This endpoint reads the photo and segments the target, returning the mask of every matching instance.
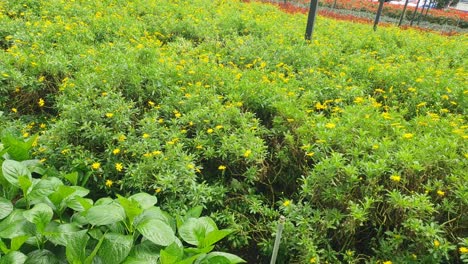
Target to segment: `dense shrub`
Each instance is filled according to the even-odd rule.
[[[244,256],[252,263],[264,263],[271,254],[274,230],[279,216],[284,213],[287,220],[279,257],[283,263],[384,261],[433,263],[462,261],[466,256],[467,188],[465,168],[467,163],[466,132],[466,35],[449,37],[390,27],[374,32],[368,26],[318,18],[313,43],[303,42],[305,16],[284,14],[271,5],[234,1],[81,1],[77,2],[43,1],[19,4],[15,1],[2,1],[0,16],[1,50],[0,58],[0,106],[4,114],[0,127],[27,139],[39,135],[33,154],[57,170],[76,173],[76,183],[91,189],[90,197],[94,199],[117,193],[126,196],[143,191],[159,195],[162,209],[175,213],[203,205],[219,225],[238,231],[222,245]]]

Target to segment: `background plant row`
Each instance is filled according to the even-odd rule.
[[[467,208],[466,86],[467,39],[465,35],[447,37],[390,27],[374,32],[367,26],[319,18],[312,43],[303,42],[305,16],[284,14],[271,5],[233,1],[83,1],[5,1],[0,4],[0,105],[3,112],[1,128],[28,138],[38,133],[34,154],[59,171],[77,171],[80,185],[90,188],[92,197],[146,191],[158,194],[165,210],[178,213],[196,205],[204,205],[218,224],[238,231],[224,246],[238,252],[253,263],[267,259],[272,247],[272,237],[279,214],[285,214],[288,219],[280,255],[284,263],[382,261],[435,263],[460,261],[466,256]]]

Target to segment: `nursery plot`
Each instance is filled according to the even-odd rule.
[[[466,112],[468,43],[466,35],[450,36],[386,27],[375,32],[368,26],[318,17],[312,43],[303,41],[306,16],[286,14],[272,5],[229,0],[93,1],[6,1],[0,2],[0,128],[3,134],[12,134],[29,139],[37,135],[32,155],[61,177],[70,172],[77,172],[77,184],[90,189],[92,198],[148,192],[156,195],[162,208],[172,213],[185,211],[195,206],[202,206],[219,225],[237,231],[221,246],[253,263],[268,262],[273,245],[275,228],[280,215],[287,216],[279,257],[282,263],[368,262],[421,263],[461,262],[467,260],[468,187],[466,170],[468,157]]]

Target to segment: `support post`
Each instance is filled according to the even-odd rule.
[[[279,221],[277,229],[276,237],[274,246],[273,251],[272,257],[270,263],[271,264],[275,264],[276,262],[278,252],[281,238],[282,232],[284,228],[285,217],[281,215]]]
[[[406,14],[406,10],[409,2],[409,0],[406,0],[405,3],[402,13],[400,17],[399,24],[398,22],[398,27],[400,27],[404,18],[405,14]]]
[[[418,10],[419,5],[421,0],[418,0],[418,1],[415,8],[413,15],[411,19],[410,25],[412,26]]]
[[[311,40],[313,32],[315,20],[316,15],[318,6],[318,0],[311,0],[310,5],[308,16],[307,26],[306,29],[305,40]]]
[[[384,3],[384,0],[379,0],[379,5],[373,27],[374,31],[378,30],[377,29],[377,26],[379,22],[383,7]]]
[[[428,0],[424,0],[424,3],[420,13],[418,17],[417,25],[419,25],[422,15],[423,16],[425,6],[428,10],[429,7],[426,7],[427,1]]]

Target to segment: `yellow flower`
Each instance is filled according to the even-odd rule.
[[[126,140],[126,136],[125,135],[121,135],[118,137],[118,141],[121,142],[125,141]]]
[[[41,97],[38,102],[39,107],[43,107],[45,104],[45,102]]]
[[[111,152],[115,155],[116,155],[120,153],[120,149],[118,148],[115,149]]]
[[[392,261],[388,260],[389,261],[385,261],[381,264],[392,264]]]
[[[148,101],[148,105],[150,106],[154,106],[156,104],[152,101]]]
[[[157,193],[159,193],[163,190],[160,188],[159,188],[155,189],[156,194]]]
[[[16,108],[12,108],[11,110],[13,113],[17,113],[18,110]]]
[[[112,113],[107,113],[104,115],[108,118],[111,118],[115,115]]]
[[[356,97],[354,101],[354,103],[359,104],[363,102],[364,102],[364,98],[362,97]]]
[[[437,240],[435,240],[433,241],[434,247],[438,248],[440,246],[440,242]]]
[[[225,169],[226,171],[226,166],[222,165],[221,164],[218,168],[218,170],[224,171]]]
[[[401,180],[401,176],[397,175],[394,175],[390,176],[390,179],[395,182],[400,182]]]
[[[244,152],[243,156],[246,158],[248,158],[251,154],[252,151],[250,150],[248,150]]]
[[[223,128],[223,126],[222,125],[218,125],[214,128],[218,129],[218,130]]]
[[[105,185],[110,188],[113,184],[113,181],[109,179],[107,181],[106,179]]]
[[[318,110],[323,110],[327,108],[328,107],[324,104],[320,104],[322,103],[318,102],[315,104],[315,108]]]
[[[437,194],[442,197],[445,195],[445,192],[441,190],[437,190]]]
[[[291,202],[290,200],[287,200],[283,202],[283,206],[287,207],[290,206]]]
[[[414,134],[410,133],[406,133],[401,136],[405,139],[412,139],[414,136]]]
[[[91,165],[92,169],[96,170],[100,168],[101,166],[101,164],[99,162],[95,162]]]
[[[325,127],[331,129],[335,128],[336,126],[336,124],[332,123],[329,123],[325,124]]]
[[[214,132],[214,130],[210,128],[208,130],[207,128],[207,133],[210,134]]]
[[[28,138],[30,134],[27,132],[26,131],[23,135],[23,137],[27,138],[27,136]]]
[[[468,248],[466,247],[460,247],[459,250],[460,254],[468,254]]]
[[[123,166],[122,163],[116,163],[115,166],[116,170],[120,172],[123,170]]]
[[[145,132],[142,136],[144,139],[145,137],[145,139],[150,137],[150,135],[146,133]]]
[[[308,261],[311,263],[316,263],[316,259],[317,258],[313,257]]]

